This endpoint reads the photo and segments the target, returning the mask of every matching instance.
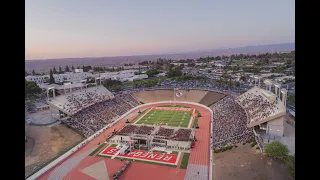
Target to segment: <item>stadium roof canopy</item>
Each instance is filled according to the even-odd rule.
[[[237,97],[236,101],[245,111],[247,115],[248,119],[248,127],[252,127],[269,121],[274,119],[285,115],[286,113],[286,108],[283,102],[277,96],[277,95],[269,91],[260,88],[256,86],[255,86],[243,94]]]

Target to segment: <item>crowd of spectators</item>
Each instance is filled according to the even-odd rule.
[[[218,102],[213,105],[213,144],[213,148],[220,148],[225,146],[242,142],[253,137],[253,133],[252,129],[247,127],[247,123],[248,123],[246,114],[244,110],[240,105],[235,102],[235,97],[231,96],[227,96]]]
[[[155,134],[158,136],[171,137],[173,135],[174,131],[174,129],[172,129],[160,127],[157,133]]]
[[[126,126],[117,133],[119,135],[128,135],[135,134],[146,135],[150,135],[154,129],[154,127],[152,126],[140,126],[132,125],[128,125]]]
[[[275,113],[279,108],[276,104],[277,101],[275,101],[272,103],[271,103],[265,98],[260,94],[256,94],[248,92],[242,95],[237,98],[238,101],[245,110],[247,112],[249,121],[250,120],[257,120],[266,118]]]
[[[108,94],[101,90],[97,89],[90,89],[90,92],[86,92],[88,91],[86,90],[79,92],[74,93],[66,96],[66,102],[65,102],[61,105],[60,103],[59,106],[65,111],[72,114],[80,111],[83,109],[99,102],[101,102],[107,99],[110,99],[110,95],[112,95],[108,93]]]
[[[116,133],[119,135],[128,135],[132,134],[138,130],[139,128],[139,126],[133,125],[126,125],[126,126],[121,129],[121,130]]]
[[[154,129],[154,127],[152,126],[140,126],[140,128],[134,133],[138,134],[145,135],[150,135]]]
[[[190,136],[192,131],[190,130],[192,129],[178,129],[175,133],[173,137],[174,140],[181,141],[190,141]]]
[[[96,103],[88,107],[82,109],[71,117],[72,118],[68,120],[64,120],[65,123],[74,128],[81,133],[86,137],[90,136],[104,127],[109,124],[113,122],[118,118],[130,110],[134,107],[139,104],[134,98],[130,98],[131,94],[116,96],[112,100],[108,100],[101,102]]]

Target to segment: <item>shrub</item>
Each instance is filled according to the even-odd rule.
[[[253,147],[258,143],[255,142],[254,141],[251,145],[251,147]]]
[[[230,150],[234,147],[231,145],[229,146],[224,147],[228,150]]]
[[[287,156],[289,152],[288,148],[287,146],[282,144],[278,141],[274,141],[266,145],[265,150],[265,151],[268,155],[269,156],[273,158],[280,159],[284,160]]]
[[[260,146],[256,147],[256,149],[261,149],[258,147]]]
[[[247,144],[245,143],[244,141],[243,145]]]
[[[291,175],[294,179],[295,177],[295,157],[290,155],[288,155],[285,159],[285,161],[289,168],[288,169],[290,177]]]
[[[246,142],[246,143],[250,143],[254,141],[256,139],[252,138],[250,140],[249,138]]]
[[[218,153],[221,152],[221,149],[216,148],[215,150],[214,148],[214,153]]]

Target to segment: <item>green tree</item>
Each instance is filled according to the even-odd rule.
[[[30,82],[25,80],[25,97],[28,97],[37,95],[41,93],[42,91],[40,87],[34,82]]]
[[[73,72],[75,68],[73,67],[75,66],[72,66],[72,70]]]
[[[246,81],[246,77],[245,76],[241,76],[240,79],[241,80],[245,82]]]
[[[154,69],[150,70],[149,70],[145,73],[149,76],[147,77],[153,77],[158,74],[159,74],[159,71],[158,71]]]
[[[57,74],[57,71],[55,67],[53,69],[53,74]]]
[[[35,71],[33,69],[32,74],[32,75],[36,75]]]
[[[294,179],[295,177],[295,156],[288,155],[285,160],[285,161],[288,166],[289,175],[293,177]]]
[[[62,74],[63,72],[62,68],[63,67],[59,66],[59,74]]]
[[[37,106],[33,103],[35,102],[30,101],[26,101],[25,103],[25,107],[28,109],[35,109],[36,107]]]
[[[295,94],[290,94],[288,97],[288,103],[295,103]]]
[[[285,160],[285,159],[288,155],[289,151],[287,146],[283,144],[278,141],[274,141],[266,145],[265,150],[265,151],[268,155],[269,156],[273,158]]]
[[[53,76],[53,72],[51,68],[50,70],[49,79],[49,84],[51,84],[55,83],[55,80]]]
[[[70,70],[68,66],[66,64],[65,71],[66,72],[70,72]]]

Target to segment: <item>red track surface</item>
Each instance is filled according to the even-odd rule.
[[[143,160],[148,160],[156,162],[171,164],[173,164],[174,165],[177,160],[178,155],[176,154],[165,154],[158,152],[154,152],[151,154],[148,153],[148,151],[142,150],[133,150],[127,154],[122,154],[124,155],[118,154],[117,157],[129,158],[129,159],[133,158]],[[117,148],[113,147],[107,147],[106,149],[101,152],[101,154],[112,156],[118,152],[119,151]]]
[[[176,180],[183,179],[187,170],[164,166],[149,164],[138,162],[133,162],[127,169],[119,178],[121,180],[129,179],[150,180],[161,180],[172,179]],[[197,141],[194,148],[191,151],[189,160],[189,164],[209,165],[210,131],[210,112],[206,109],[202,107],[190,104],[182,103],[177,103],[177,105],[186,106],[197,109],[201,113],[202,117],[199,118],[198,123],[200,128],[196,130],[196,135]],[[112,176],[115,173],[123,166],[125,162],[115,159],[114,160],[106,158],[100,157],[96,157],[88,156],[83,160],[73,169],[64,177],[64,179],[73,180],[81,179],[82,180],[90,180],[95,179],[79,171],[84,168],[102,160],[105,162],[110,179],[113,179]],[[108,129],[98,136],[91,141],[86,145],[63,161],[66,161],[72,157],[84,152],[87,150],[97,146],[98,142],[103,143],[109,135],[111,135],[114,129],[118,130],[124,126],[127,118],[124,118],[112,127]],[[57,165],[48,171],[39,178],[40,179],[46,180],[52,171],[58,166],[62,164],[62,162]],[[143,109],[148,108],[154,107],[156,105],[144,106]],[[171,105],[170,103],[166,104],[161,103],[160,106],[167,105]],[[138,109],[131,113],[136,113],[140,110]],[[131,120],[136,117],[132,117],[128,119]]]

